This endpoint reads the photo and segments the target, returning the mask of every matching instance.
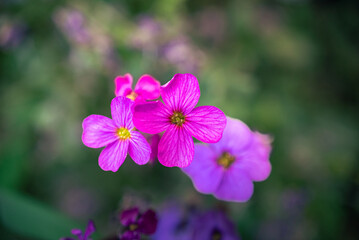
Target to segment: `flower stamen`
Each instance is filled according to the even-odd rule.
[[[178,126],[182,126],[185,121],[185,116],[180,112],[175,111],[174,113],[173,111],[173,114],[170,119],[172,124],[174,124]]]
[[[222,166],[226,169],[227,169],[232,165],[235,160],[235,157],[228,153],[229,152],[225,152],[217,159],[217,163]]]
[[[119,127],[116,131],[116,135],[122,140],[126,140],[130,138],[131,137],[131,133],[130,132],[127,128],[121,127],[120,129]]]
[[[131,231],[136,231],[134,230],[138,229],[138,225],[136,224],[130,224],[129,227],[130,232]]]
[[[134,101],[136,99],[138,95],[138,94],[133,91],[131,93],[126,96],[128,98]]]

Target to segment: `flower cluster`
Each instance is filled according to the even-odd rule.
[[[241,121],[227,117],[221,110],[213,106],[196,106],[200,97],[200,90],[198,80],[191,74],[181,74],[177,73],[169,82],[161,86],[159,81],[149,75],[142,75],[133,90],[132,87],[133,77],[129,74],[115,78],[115,97],[111,103],[111,111],[112,119],[99,115],[91,115],[84,119],[82,140],[86,146],[94,148],[105,147],[99,157],[99,165],[103,170],[116,172],[122,164],[128,153],[136,164],[142,165],[157,157],[161,164],[168,167],[180,167],[191,178],[196,189],[201,193],[212,194],[219,199],[239,202],[246,201],[253,195],[253,181],[263,181],[269,176],[271,169],[269,158],[271,149],[269,136],[253,132]],[[202,142],[194,144],[193,137]],[[158,100],[161,96],[162,101]],[[139,131],[144,133],[145,137]]]
[[[152,235],[156,231],[157,225],[157,216],[154,211],[150,209],[140,215],[139,209],[136,207],[128,209],[122,211],[120,217],[120,221],[125,228],[124,233],[120,236],[120,240],[137,240],[141,239],[141,235]]]
[[[236,233],[234,224],[230,221],[224,212],[216,209],[209,210],[203,212],[196,209],[190,209],[184,210],[177,205],[170,205],[162,210],[159,214],[159,220],[156,232],[153,237],[154,240],[165,240],[169,239],[174,240],[205,240],[209,239],[214,240],[222,239],[231,240],[238,240],[240,239]]]

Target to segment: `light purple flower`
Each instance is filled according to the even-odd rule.
[[[95,227],[94,223],[91,219],[88,223],[88,224],[84,233],[82,233],[82,230],[78,229],[73,229],[71,230],[71,234],[76,235],[78,240],[91,240],[90,235],[96,230]],[[64,238],[60,238],[60,240],[76,240],[75,238],[71,237],[72,238],[68,237]]]
[[[149,161],[151,150],[149,145],[145,138],[138,132],[134,130],[132,119],[133,114],[131,109],[134,102],[128,98],[122,97],[115,97],[111,103],[111,109],[112,119],[106,117],[101,115],[91,115],[84,119],[82,126],[83,126],[83,131],[82,140],[85,145],[92,148],[98,148],[106,146],[101,153],[99,157],[99,166],[105,171],[111,171],[116,172],[125,160],[128,152],[131,157],[137,164],[141,165],[145,164]]]
[[[162,46],[159,52],[159,56],[164,60],[169,63],[175,66],[179,71],[190,72],[197,72],[203,64],[205,59],[205,55],[200,49],[193,45],[191,43],[186,37],[179,37],[170,41]]]
[[[24,39],[26,31],[26,28],[24,24],[16,22],[10,21],[6,21],[6,19],[4,23],[0,25],[0,47],[9,48],[13,48],[18,46]]]
[[[271,165],[269,159],[271,148],[269,136],[261,134],[257,132],[253,132],[241,121],[227,117],[227,125],[223,133],[223,137],[218,143],[206,145],[202,144],[195,144],[195,150],[194,159],[191,165],[183,170],[192,180],[195,187],[199,192],[207,194],[213,194],[216,198],[228,201],[242,202],[249,200],[253,193],[253,185],[252,181],[263,181],[269,176],[271,169]]]
[[[233,224],[226,216],[223,212],[219,211],[209,211],[198,216],[195,222],[194,227],[194,231],[192,240],[202,240],[206,239],[221,240],[239,240],[240,238],[238,237]]]
[[[153,237],[154,240],[169,240],[167,239],[176,240],[191,240],[193,236],[195,221],[197,217],[197,211],[192,208],[184,209],[176,204],[171,204],[162,209],[159,215],[159,219],[157,229]]]
[[[151,134],[155,134],[165,131],[159,143],[158,150],[158,156],[159,162],[165,166],[170,167],[176,166],[181,167],[186,167],[192,162],[194,153],[194,145],[192,136],[203,142],[210,143],[218,142],[221,138],[226,122],[225,114],[219,109],[213,106],[201,106],[195,108],[200,96],[200,91],[198,82],[195,76],[188,74],[176,74],[168,83],[161,87],[162,97],[164,103],[158,101],[135,105],[133,119],[135,127],[141,131]]]
[[[160,97],[160,82],[151,76],[147,74],[141,76],[138,81],[133,91],[132,88],[133,79],[131,74],[128,73],[123,76],[117,76],[114,81],[115,85],[115,96],[124,96],[133,100],[137,103],[138,102],[143,102],[147,100],[152,100],[156,99]]]
[[[162,23],[158,21],[151,16],[150,16],[145,15],[140,17],[137,23],[137,27],[133,33],[131,34],[130,41],[130,45],[134,47],[135,48],[146,51],[156,51],[161,40],[163,40],[163,30]]]
[[[69,40],[74,42],[78,44],[89,44],[91,40],[91,35],[87,26],[86,25],[85,17],[84,16],[80,11],[72,9],[65,9],[65,8],[56,11],[53,17],[55,22],[57,25],[59,27]]]

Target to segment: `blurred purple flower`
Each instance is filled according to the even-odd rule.
[[[57,25],[62,31],[69,40],[74,42],[78,44],[86,44],[90,43],[91,39],[91,36],[85,22],[85,19],[83,15],[80,11],[72,9],[61,9],[57,11],[56,11],[53,17],[54,20]]]
[[[84,233],[82,233],[82,230],[78,229],[73,229],[71,230],[71,234],[75,235],[77,238],[77,240],[91,240],[90,235],[96,230],[95,227],[94,223],[91,219],[88,223],[88,224]],[[60,238],[60,240],[76,240],[76,238],[71,237],[68,237],[64,238]]]
[[[125,232],[120,236],[120,240],[140,240],[141,234],[148,235],[153,234],[156,230],[157,226],[157,222],[158,222],[156,213],[151,209],[142,214],[140,214],[138,209],[139,208],[135,207],[130,209],[124,210],[120,215],[120,221],[126,228]]]
[[[183,211],[179,206],[175,205],[171,205],[166,207],[160,212],[159,216],[159,220],[158,224],[157,229],[153,237],[154,240],[169,240],[167,239],[176,240],[188,240],[192,239],[194,222],[195,216],[195,211]]]
[[[153,77],[147,74],[141,76],[138,81],[133,91],[132,89],[133,77],[128,73],[123,76],[117,76],[114,81],[115,85],[115,96],[123,96],[128,98],[136,102],[143,102],[147,100],[152,100],[156,99],[160,97],[160,82]]]
[[[217,8],[210,7],[205,9],[198,14],[198,20],[197,18],[198,23],[195,30],[197,32],[203,37],[207,39],[216,44],[222,42],[226,34],[227,28],[227,22],[226,15],[223,11],[218,8]]]
[[[266,239],[270,240],[283,239],[313,239],[316,234],[312,224],[310,220],[306,218],[306,208],[308,204],[309,199],[308,192],[303,189],[298,190],[296,189],[289,189],[282,192],[278,197],[278,207],[273,214],[273,216],[269,217],[258,226],[257,239],[262,240]]]
[[[83,126],[83,130],[82,141],[87,147],[98,148],[106,146],[101,153],[99,157],[99,166],[105,171],[111,171],[116,172],[125,160],[128,152],[134,162],[140,165],[146,164],[149,161],[151,148],[145,138],[138,132],[134,130],[134,126],[132,120],[132,107],[134,103],[133,101],[127,98],[121,96],[113,99],[111,103],[111,107],[112,119],[106,117],[101,115],[91,115],[84,119],[82,126]]]
[[[222,139],[217,143],[207,145],[201,144],[195,144],[195,151],[193,163],[183,170],[192,180],[195,187],[199,192],[207,194],[213,194],[216,198],[228,201],[232,201],[241,202],[249,200],[253,193],[253,185],[252,181],[263,181],[268,177],[271,171],[271,166],[269,159],[271,148],[269,136],[261,134],[257,132],[252,132],[244,123],[239,120],[227,117],[227,125],[223,133]]]
[[[24,38],[26,30],[26,26],[21,23],[6,21],[0,26],[0,46],[6,48],[13,48],[19,45]]]
[[[150,16],[141,16],[138,21],[137,26],[137,28],[131,37],[131,41],[130,44],[135,48],[136,48],[147,51],[154,50],[156,51],[157,48],[159,43],[158,42],[160,38],[159,36],[162,31],[162,27],[160,23]]]
[[[192,136],[201,141],[209,143],[217,142],[221,139],[226,120],[224,113],[219,109],[213,106],[205,106],[195,107],[200,97],[200,91],[198,81],[195,76],[188,74],[176,74],[168,83],[161,87],[161,92],[164,105],[161,101],[149,102],[135,105],[134,110],[133,121],[136,128],[143,132],[151,134],[156,134],[165,131],[159,143],[158,152],[158,159],[161,164],[168,167],[186,167],[193,161],[194,145]]]
[[[209,211],[197,217],[194,224],[194,231],[192,240],[203,240],[207,239],[216,240],[237,240],[241,239],[237,235],[233,223],[227,218],[223,212],[219,211]]]
[[[189,39],[182,37],[175,39],[162,46],[159,53],[161,58],[164,60],[177,67],[180,72],[197,72],[203,62],[204,56],[203,52],[191,45]]]

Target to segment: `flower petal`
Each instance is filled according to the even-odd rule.
[[[160,97],[160,82],[150,75],[145,74],[141,76],[136,85],[134,90],[138,95],[137,99],[138,98],[140,98],[144,100],[151,100],[156,99]]]
[[[86,230],[84,234],[84,239],[88,239],[89,236],[96,230],[94,222],[91,220],[90,219],[86,228]]]
[[[270,175],[271,169],[271,165],[269,159],[271,148],[270,144],[271,140],[268,136],[255,132],[253,135],[253,140],[250,147],[240,155],[237,155],[238,161],[235,161],[232,166],[233,168],[246,171],[250,178],[254,181],[262,181],[266,179]]]
[[[132,110],[133,101],[125,97],[116,97],[112,100],[111,105],[111,110],[112,118],[118,128],[123,127],[124,127],[130,130],[134,127],[132,119],[133,115]]]
[[[124,140],[119,140],[110,144],[105,148],[102,151],[99,157],[99,166],[105,171],[111,171],[116,172],[122,164],[124,161],[127,155],[128,148],[129,142],[128,140],[122,141]]]
[[[142,136],[139,132],[135,131],[132,131],[129,146],[129,154],[135,163],[141,165],[145,164],[149,161],[151,152],[151,148],[149,144],[146,140],[144,136]]]
[[[158,151],[158,146],[161,136],[160,138],[160,134],[153,134],[155,135],[150,135],[149,140],[148,138],[149,145],[150,143],[151,151],[150,160],[153,164],[156,159],[157,159]]]
[[[72,234],[78,237],[78,239],[81,239],[82,237],[82,230],[78,229],[72,229],[71,231],[71,235]]]
[[[219,109],[213,106],[201,106],[193,109],[186,117],[186,124],[183,125],[189,133],[193,136],[200,141],[207,143],[214,143],[218,142],[221,138],[226,124],[226,118],[224,113]]]
[[[135,127],[141,131],[146,133],[153,134],[159,133],[165,130],[170,124],[170,114],[171,114],[167,108],[163,103],[159,101],[149,102],[141,104],[136,104],[134,107],[134,111],[133,120]]]
[[[124,226],[128,226],[136,221],[137,218],[139,214],[139,209],[137,207],[133,207],[135,208],[126,209],[121,212],[120,217],[120,221]]]
[[[132,85],[133,79],[131,74],[127,73],[123,76],[118,76],[114,79],[115,89],[115,95],[118,96],[126,96],[132,92]]]
[[[177,73],[168,83],[161,87],[161,91],[163,102],[164,100],[165,105],[169,106],[172,111],[179,111],[186,115],[195,107],[198,102],[200,95],[200,90],[198,81],[194,75],[190,74],[183,74]]]
[[[192,162],[189,166],[182,169],[191,179],[196,190],[202,193],[206,194],[210,193],[214,193],[218,186],[222,178],[223,173],[223,169],[216,163],[216,156],[214,151],[205,144],[194,144],[194,157]]]
[[[101,115],[90,115],[84,119],[82,125],[83,129],[82,140],[84,144],[88,147],[95,148],[99,148],[107,145],[117,140],[115,133],[116,127],[111,119]]]
[[[193,140],[189,133],[185,129],[172,124],[167,129],[160,141],[158,149],[158,159],[161,164],[168,167],[175,167],[173,166],[182,167],[186,167],[192,162],[194,153],[194,145]]]
[[[156,230],[158,221],[156,213],[153,210],[149,209],[139,218],[138,223],[138,231],[144,234],[149,235],[153,234]]]
[[[223,175],[222,180],[214,194],[216,198],[227,201],[242,202],[248,201],[252,195],[254,186],[252,182],[249,177],[245,171],[239,171],[232,168],[226,171]]]
[[[227,117],[227,123],[225,128],[221,140],[216,143],[209,146],[214,149],[219,155],[224,152],[228,152],[233,155],[242,153],[244,149],[250,145],[253,137],[253,134],[246,124],[239,120]]]
[[[120,238],[120,240],[140,240],[140,236],[141,237],[139,232],[137,231],[126,230],[122,235]]]

